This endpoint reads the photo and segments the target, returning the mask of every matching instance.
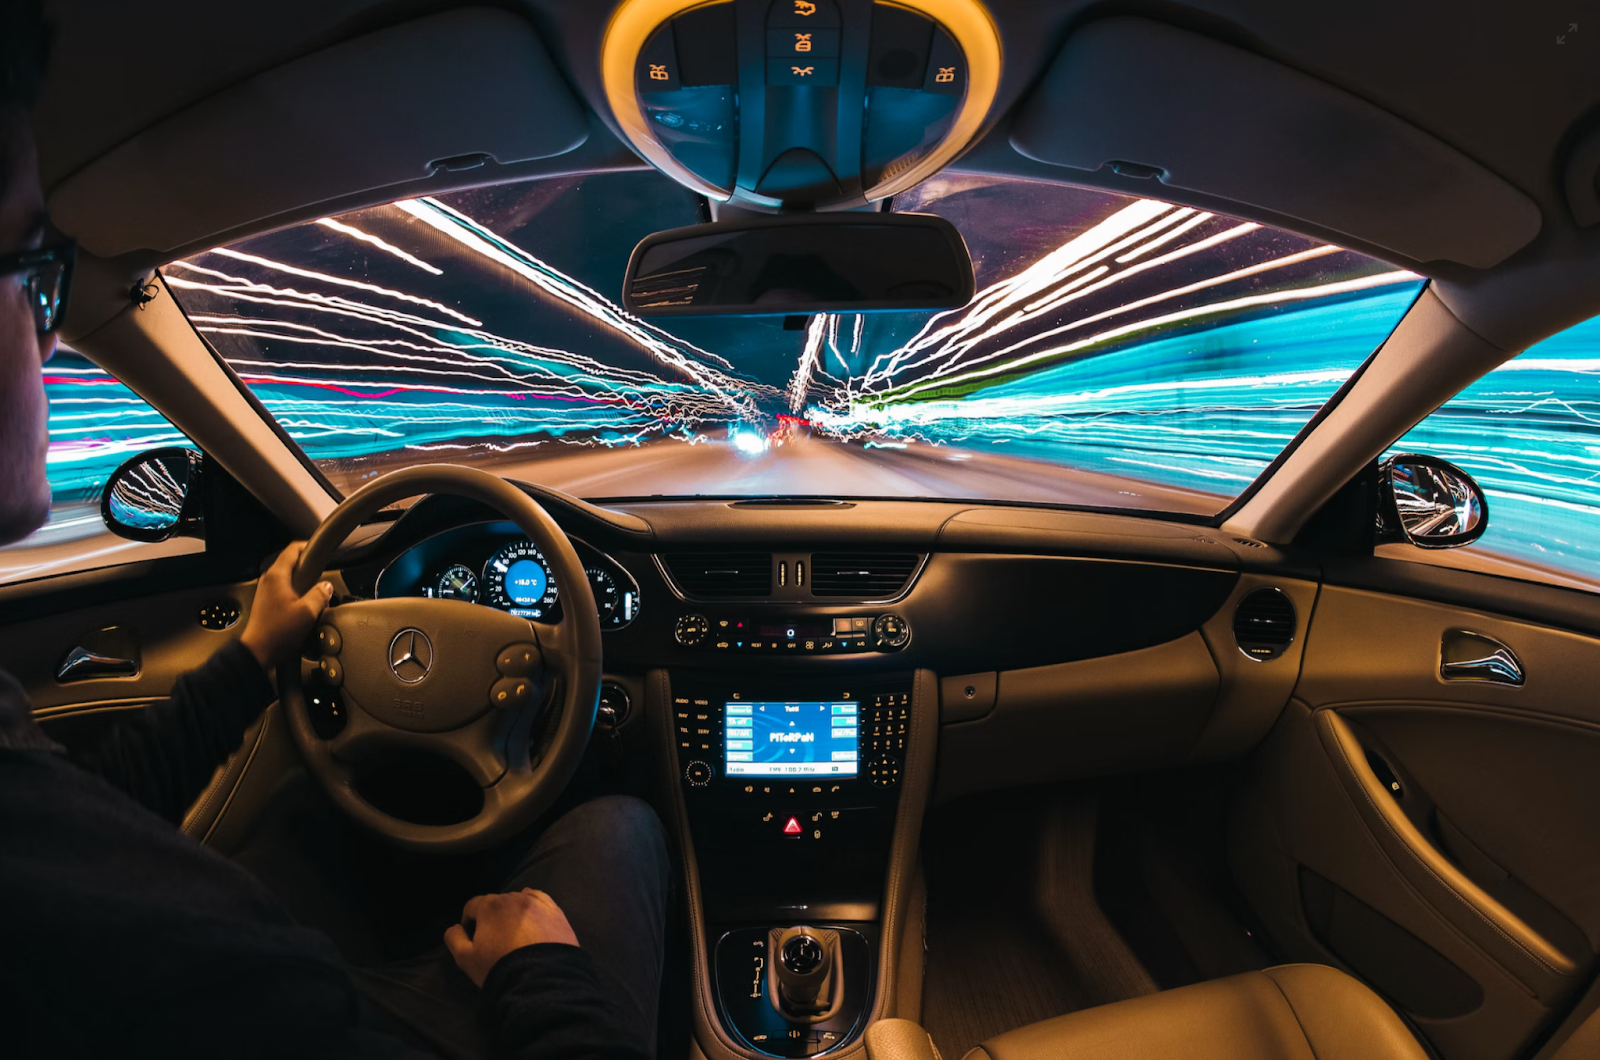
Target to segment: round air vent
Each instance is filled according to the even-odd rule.
[[[1237,605],[1233,621],[1233,630],[1237,645],[1245,656],[1256,661],[1268,661],[1281,655],[1292,643],[1296,627],[1296,613],[1292,603],[1282,591],[1276,588],[1260,588],[1248,593]]]

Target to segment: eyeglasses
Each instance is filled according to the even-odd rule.
[[[48,334],[57,329],[66,306],[77,249],[75,242],[68,240],[48,246],[0,256],[0,276],[17,276],[32,309],[37,330],[41,334]]]

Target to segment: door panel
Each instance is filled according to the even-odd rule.
[[[204,663],[224,645],[237,639],[244,627],[255,588],[254,581],[213,587],[198,587],[131,597],[19,622],[4,628],[0,644],[0,664],[26,688],[36,712],[55,713],[55,708],[99,706],[164,698],[180,675]],[[117,625],[132,631],[138,642],[142,662],[137,676],[115,677],[61,683],[55,678],[59,665],[86,633]],[[199,618],[202,609],[224,601],[239,607],[240,618],[225,630],[204,629]],[[7,611],[20,618],[32,609],[21,600]]]
[[[136,568],[121,568],[0,588],[0,613],[13,620],[0,627],[0,665],[19,681],[30,696],[36,719],[50,736],[70,747],[92,745],[109,726],[166,697],[181,674],[199,666],[242,633],[255,590],[255,582],[189,587],[167,592],[142,593],[165,583],[161,577],[141,579]],[[184,832],[207,841],[232,827],[224,818],[244,815],[247,809],[237,796],[249,770],[252,789],[270,785],[274,777],[258,776],[265,761],[282,771],[286,739],[270,708],[245,734],[240,748],[223,763],[182,822]],[[60,682],[56,677],[62,661],[91,632],[116,625],[128,631],[138,644],[139,668],[135,675]],[[226,629],[209,629],[201,624],[201,612],[220,603],[238,607],[239,619]],[[71,606],[102,595],[94,590],[96,580],[107,583],[103,601],[91,606]],[[200,569],[190,569],[188,581],[204,577]]]
[[[1506,1060],[1536,1041],[1591,980],[1600,943],[1600,705],[1592,691],[1600,666],[1600,640],[1494,614],[1363,590],[1324,586],[1312,624],[1295,698],[1256,757],[1236,818],[1234,859],[1238,879],[1270,932],[1292,959],[1331,961],[1364,976],[1400,1007],[1448,1060]],[[1441,644],[1459,629],[1492,638],[1514,652],[1527,678],[1521,687],[1478,681],[1447,681],[1440,676]]]

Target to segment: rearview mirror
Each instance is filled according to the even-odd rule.
[[[118,536],[142,542],[160,542],[175,536],[201,536],[202,530],[195,486],[199,479],[201,454],[191,449],[180,447],[166,447],[145,452],[123,463],[109,478],[102,492],[101,515],[107,527]]]
[[[1405,541],[1424,549],[1443,549],[1465,546],[1480,538],[1488,526],[1488,505],[1482,489],[1466,472],[1442,459],[1423,455],[1398,454],[1380,464],[1379,543]]]
[[[768,217],[693,226],[656,233],[639,243],[632,254],[624,280],[623,303],[627,310],[641,316],[708,315],[806,315],[823,312],[911,311],[963,308],[975,291],[970,255],[960,233],[946,219],[924,214],[852,214],[840,213]]]

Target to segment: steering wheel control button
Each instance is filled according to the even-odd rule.
[[[534,698],[535,685],[531,678],[524,677],[503,677],[490,688],[490,705],[496,709],[518,709],[529,705]]]
[[[338,630],[330,625],[323,625],[317,628],[317,643],[323,655],[337,655],[341,652],[342,641]]]
[[[311,725],[318,738],[325,740],[333,739],[342,732],[346,723],[346,713],[339,690],[330,686],[323,680],[319,680],[320,671],[307,682],[305,689],[307,709]]]
[[[705,616],[697,614],[691,614],[680,617],[675,624],[674,635],[678,643],[685,646],[694,646],[700,644],[710,631],[710,623]]]
[[[712,767],[704,761],[695,760],[688,763],[685,770],[685,778],[690,785],[696,787],[705,787],[713,777]]]
[[[541,663],[541,655],[536,645],[528,643],[520,643],[508,646],[498,656],[496,662],[497,671],[504,677],[531,677],[535,675]]]
[[[434,660],[434,651],[432,643],[425,633],[415,628],[406,628],[396,634],[389,647],[388,662],[391,671],[397,679],[406,684],[416,684],[425,679],[433,668]]]
[[[341,688],[343,677],[343,671],[342,666],[336,658],[326,657],[319,662],[318,670],[324,681],[333,688]]]
[[[897,651],[903,648],[909,643],[911,632],[908,622],[897,614],[884,614],[877,617],[873,624],[872,631],[877,647],[884,651]]]

